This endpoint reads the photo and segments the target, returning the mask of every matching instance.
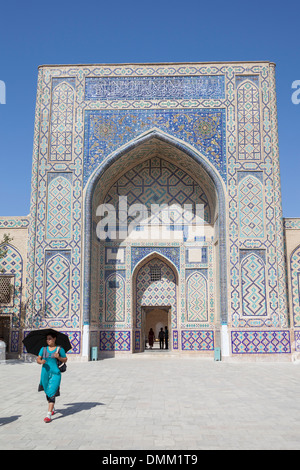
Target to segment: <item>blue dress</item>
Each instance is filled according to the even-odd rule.
[[[43,357],[43,352],[44,348],[40,349],[39,356],[46,360],[46,362],[42,367],[39,391],[43,390],[49,398],[56,396],[59,396],[59,390],[61,379],[61,373],[59,369],[57,363],[57,359],[53,356],[56,352],[58,347],[56,347],[52,352],[47,345],[47,352],[50,357]],[[64,349],[60,347],[59,356],[65,358],[66,354]]]

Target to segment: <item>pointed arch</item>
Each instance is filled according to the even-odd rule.
[[[83,323],[86,327],[85,331],[88,331],[90,320],[91,290],[90,284],[91,272],[91,247],[93,223],[92,213],[93,207],[93,195],[100,178],[105,178],[105,174],[108,169],[112,168],[115,163],[126,165],[126,157],[128,153],[142,145],[152,142],[156,142],[161,146],[167,145],[174,148],[187,158],[187,162],[191,161],[197,164],[208,175],[215,190],[217,198],[217,210],[219,218],[219,242],[218,249],[220,261],[220,271],[219,284],[220,300],[219,304],[220,312],[219,316],[222,324],[227,324],[228,319],[227,290],[227,271],[226,248],[226,188],[221,176],[213,165],[198,151],[193,148],[189,145],[156,129],[152,130],[134,139],[129,143],[113,153],[105,160],[101,163],[88,180],[84,190],[85,204],[84,247],[85,245],[84,266],[84,282],[85,288],[83,294]]]
[[[158,259],[170,265],[171,270],[172,269],[176,279],[176,282],[178,282],[179,276],[179,269],[178,264],[176,267],[176,259],[172,258],[167,252],[167,251],[162,249],[161,251],[157,251],[160,249],[157,247],[152,247],[150,253],[145,253],[144,257],[143,254],[139,259],[134,261],[134,266],[132,266],[132,277],[134,278],[140,269],[144,264],[146,264],[153,259]]]
[[[171,306],[171,320],[172,328],[177,328],[177,297],[178,275],[176,268],[172,262],[167,258],[159,253],[153,252],[142,259],[136,266],[133,273],[132,280],[133,284],[134,302],[133,328],[141,328],[141,308],[145,306]],[[161,269],[161,279],[154,281],[151,278],[151,267],[155,267]]]

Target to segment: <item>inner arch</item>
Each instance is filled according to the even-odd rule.
[[[207,223],[213,225],[218,238],[217,248],[219,259],[219,281],[216,289],[218,300],[218,314],[219,322],[227,323],[227,305],[226,272],[225,245],[225,202],[224,185],[220,176],[217,171],[203,156],[186,145],[156,131],[154,131],[132,142],[125,148],[115,153],[101,165],[90,179],[85,191],[86,196],[85,215],[85,276],[84,309],[83,320],[85,325],[89,325],[90,321],[91,301],[91,290],[93,249],[93,244],[96,220],[93,216],[97,204],[104,201],[109,189],[117,185],[121,178],[139,165],[143,165],[148,161],[158,158],[165,163],[168,168],[172,165],[182,170],[197,184],[203,189],[207,202]]]

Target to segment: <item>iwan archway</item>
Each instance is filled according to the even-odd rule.
[[[155,252],[171,261],[178,271],[177,325],[172,330],[173,350],[214,350],[214,330],[227,322],[225,186],[218,172],[206,158],[188,145],[154,128],[112,154],[100,165],[88,181],[85,193],[85,231],[84,238],[85,252],[83,304],[83,356],[88,356],[91,346],[99,344],[100,351],[122,351],[133,352],[137,350],[137,328],[134,324],[137,318],[132,283],[135,268],[141,261]],[[143,235],[149,223],[149,214],[142,214],[139,219],[140,227],[123,239],[113,239],[108,236],[105,240],[100,240],[96,230],[102,217],[96,216],[98,205],[109,204],[117,209],[116,225],[118,230],[123,229],[118,205],[120,196],[127,196],[128,207],[140,202],[144,205],[166,202],[166,206],[172,206],[171,229],[169,217],[169,237],[152,239]],[[196,201],[203,205],[203,231],[191,233],[177,223],[177,208],[184,204],[190,204],[192,216]],[[173,235],[176,231],[181,233],[181,239],[175,239]],[[159,219],[158,225],[164,222],[161,214],[160,220],[156,213],[153,219]],[[140,238],[132,238],[139,231]]]

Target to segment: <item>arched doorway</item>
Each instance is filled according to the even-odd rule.
[[[169,339],[170,338],[171,328],[171,306],[165,306],[167,307],[159,306],[147,307],[142,307],[142,337],[145,337],[145,344],[141,343],[141,350],[156,350],[160,349],[159,336],[160,331],[163,330],[164,333],[167,327]],[[154,341],[153,348],[150,347],[149,342],[149,333],[151,327],[154,332]],[[164,350],[170,350],[172,347],[169,340],[168,342],[164,341]]]
[[[90,329],[106,328],[106,324],[110,322],[111,336],[115,330],[115,339],[122,334],[126,339],[128,348],[133,352],[138,341],[144,341],[141,336],[138,338],[133,326],[134,308],[133,304],[129,299],[132,294],[130,284],[135,266],[142,258],[141,253],[154,251],[159,246],[159,251],[165,253],[172,248],[179,267],[183,262],[192,271],[196,265],[201,275],[193,276],[193,283],[198,279],[204,280],[206,268],[201,266],[204,256],[210,257],[210,263],[214,262],[214,269],[217,274],[214,287],[210,289],[210,305],[213,297],[215,314],[207,311],[207,323],[227,323],[227,310],[225,216],[225,198],[224,185],[216,170],[206,159],[183,144],[155,130],[136,140],[121,151],[114,154],[102,164],[90,179],[85,192],[86,207],[85,220],[85,250],[83,320],[83,355],[89,355],[90,337]],[[205,235],[206,240],[212,240],[210,254],[194,246],[188,250],[179,246],[168,246],[168,242],[159,240],[149,245],[149,240],[144,240],[144,245],[139,246],[139,259],[133,259],[133,243],[128,240],[117,241],[109,246],[99,242],[96,235],[97,219],[95,215],[97,207],[101,202],[113,202],[113,197],[119,195],[120,181],[123,177],[124,188],[131,177],[130,172],[137,178],[145,171],[144,163],[152,159],[168,163],[159,165],[170,171],[170,164],[173,168],[172,180],[166,178],[166,186],[172,181],[173,189],[179,184],[189,186],[188,180],[193,180],[194,187],[201,188],[191,192],[203,201],[206,220]],[[125,308],[122,313],[120,308],[115,318],[102,312],[106,302],[105,297],[109,288],[116,289],[110,296],[112,305],[121,306],[116,300],[120,298]],[[147,188],[143,181],[140,186],[135,181],[133,190],[126,194],[133,198],[130,202],[135,203],[136,191]],[[153,203],[160,191],[148,190],[149,201]],[[186,194],[178,185],[179,191],[174,196],[184,201]],[[201,322],[196,313],[189,317],[195,322]],[[107,261],[111,262],[109,272],[102,267]],[[185,299],[181,297],[180,304],[183,312]],[[181,283],[185,281],[185,273],[180,273]],[[138,197],[145,204],[144,193]],[[112,187],[115,194],[107,194]],[[125,336],[124,327],[129,330]],[[99,259],[103,261],[100,269]],[[193,240],[200,243],[196,236]],[[119,281],[115,278],[119,276]]]
[[[143,352],[146,344],[150,328],[152,328],[155,334],[155,340],[159,339],[159,331],[167,326],[170,338],[169,343],[172,349],[172,330],[178,328],[178,286],[179,280],[176,268],[172,266],[171,262],[154,251],[140,262],[136,267],[133,273],[132,282],[132,289],[134,302],[133,309],[132,324],[134,335],[134,352]]]

